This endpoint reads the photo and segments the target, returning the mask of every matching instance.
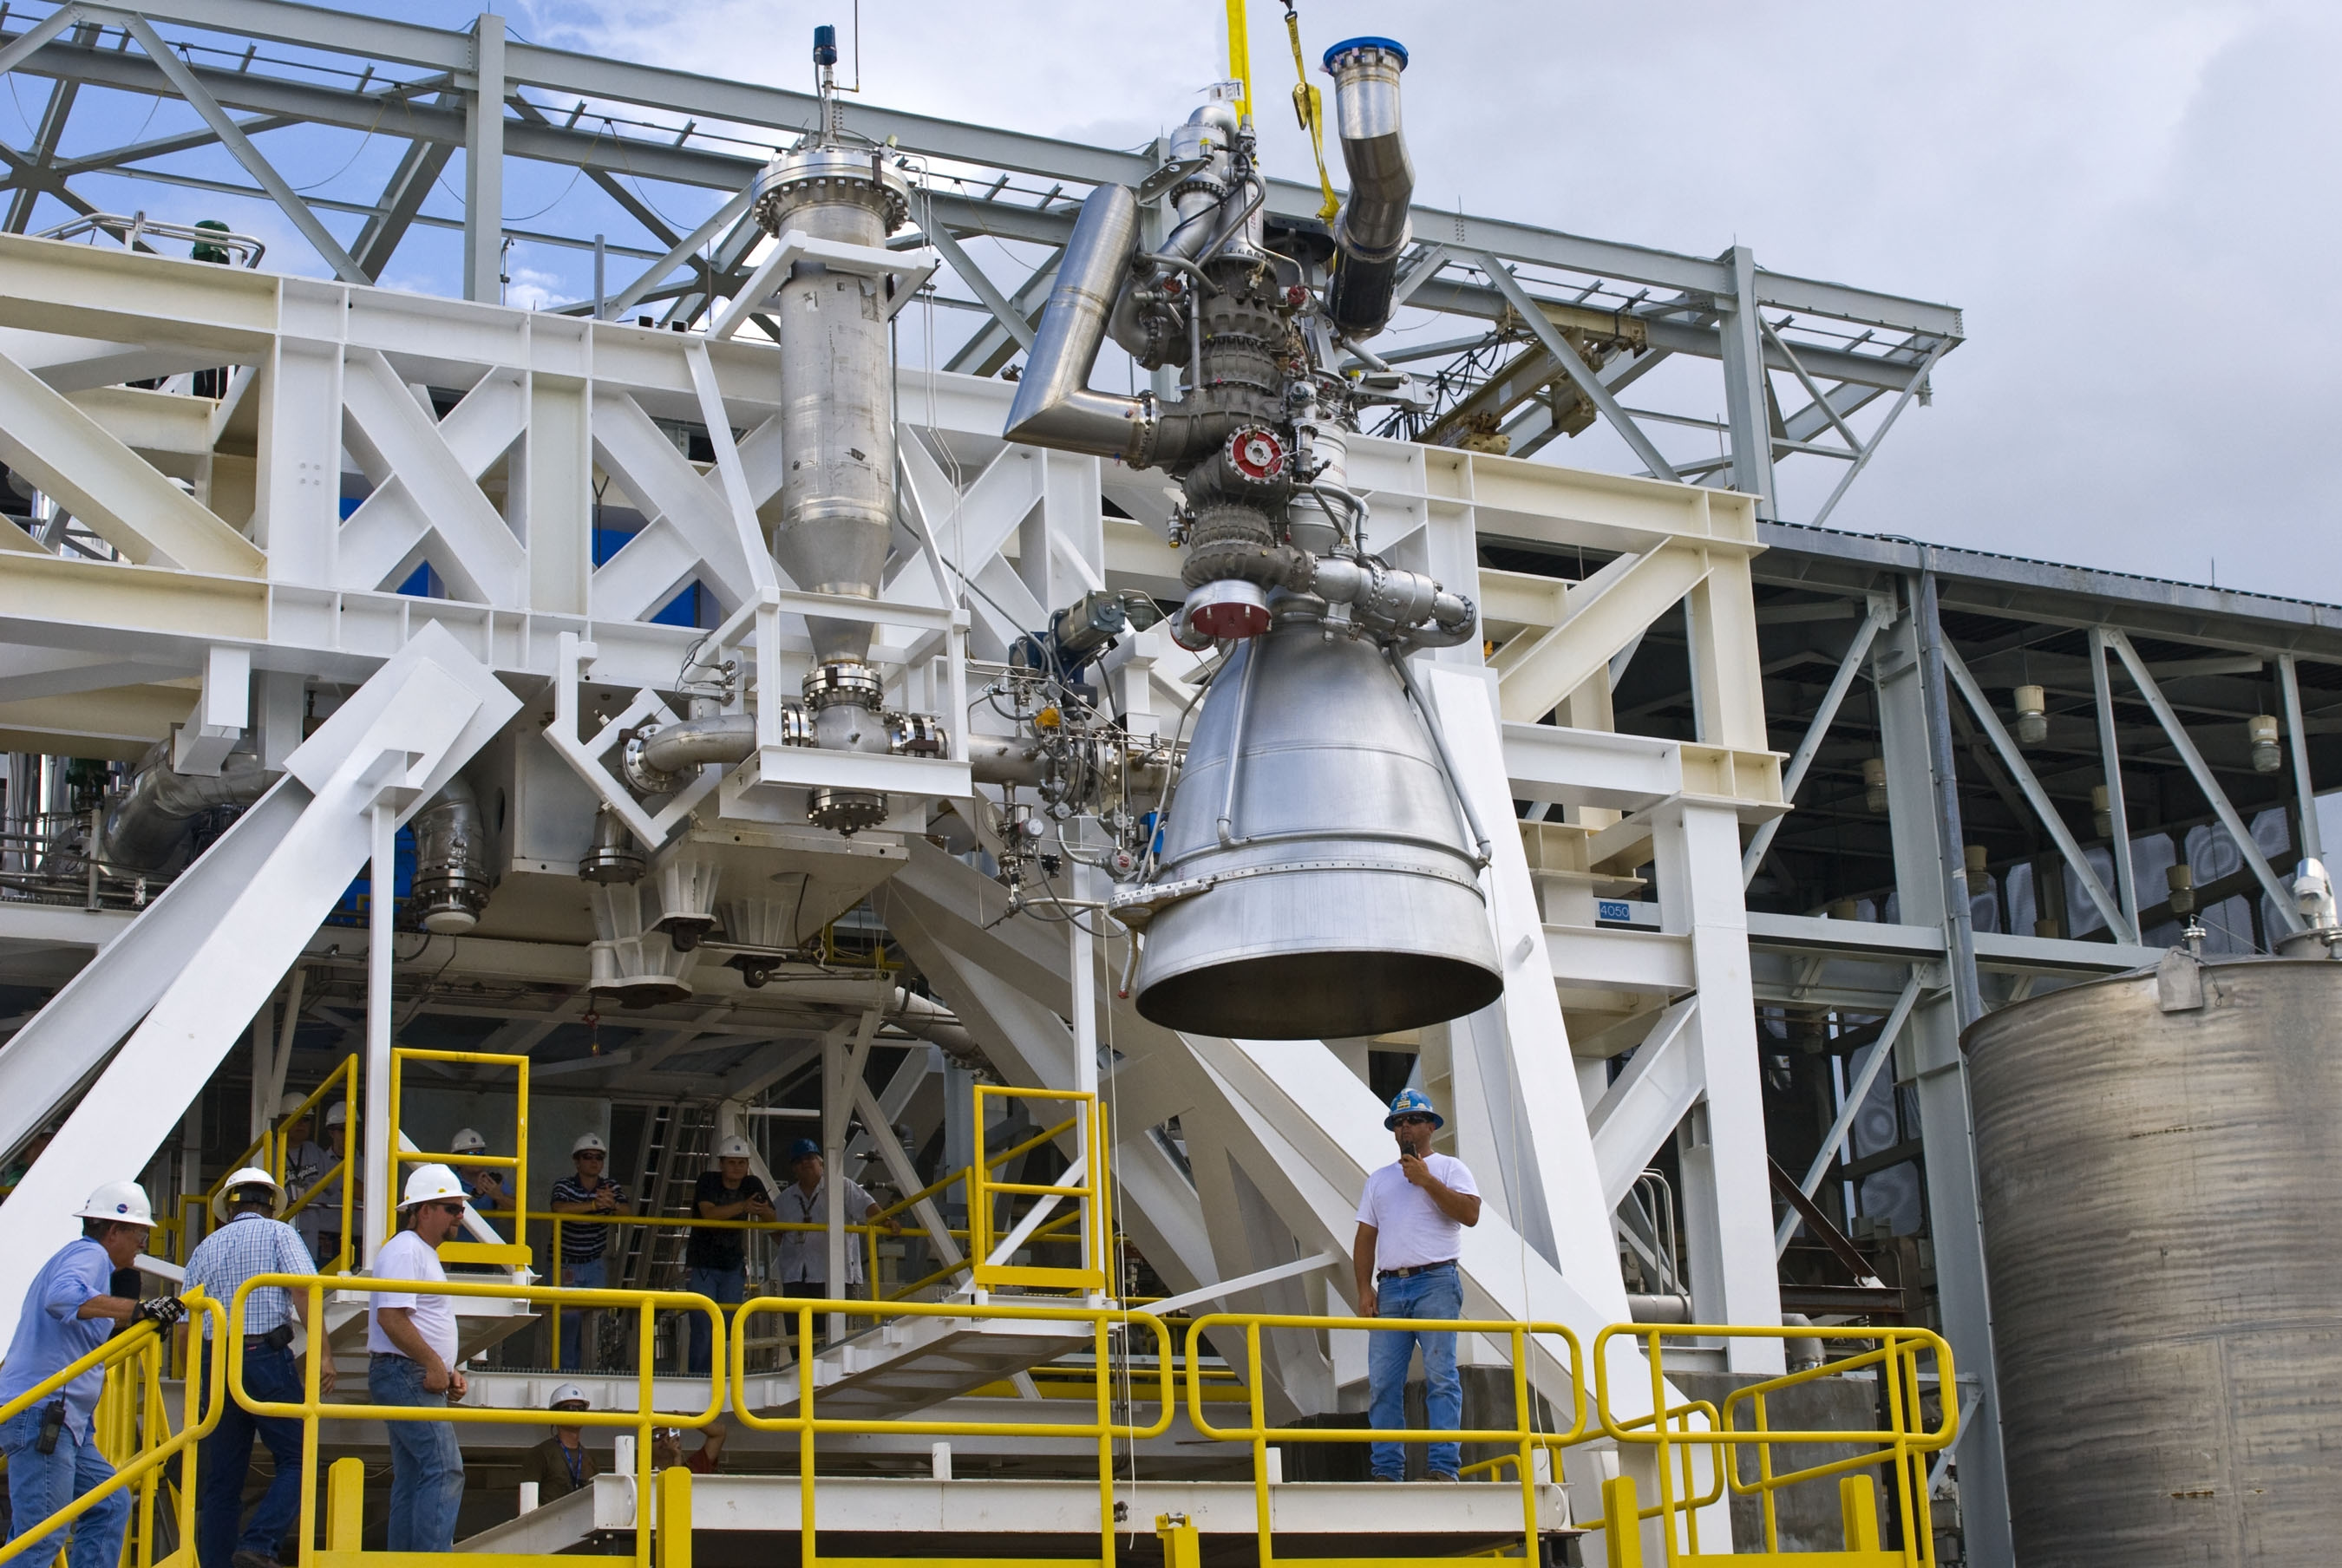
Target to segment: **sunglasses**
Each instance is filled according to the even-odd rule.
[[[606,1155],[601,1152],[589,1151],[577,1153],[573,1158],[579,1160],[599,1163],[606,1159]]]
[[[1419,1125],[1434,1125],[1434,1118],[1428,1115],[1417,1114],[1410,1114],[1398,1117],[1396,1124],[1400,1126]]]
[[[466,1204],[460,1203],[449,1203],[434,1205],[440,1213],[455,1217],[461,1217],[466,1210]]]

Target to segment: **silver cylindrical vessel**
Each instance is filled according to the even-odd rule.
[[[876,598],[882,578],[894,518],[896,446],[886,279],[798,262],[771,300],[770,315],[779,334],[784,453],[788,462],[780,495],[761,511],[776,559],[799,589]],[[759,179],[754,210],[760,225],[774,235],[800,230],[812,238],[877,249],[907,215],[907,187],[876,153],[841,146],[817,146],[776,156]],[[872,629],[868,622],[810,620],[816,661],[866,661]]]
[[[2162,966],[2079,985],[1987,1015],[1965,1035],[2017,1561],[2061,1567],[2322,1563],[2342,1529],[2332,1450],[2342,1423],[2342,1209],[2332,1190],[2342,1151],[2342,964],[2326,958],[2196,961],[2177,951]]]
[[[1136,984],[1138,1011],[1155,1023],[1191,1033],[1246,1038],[1322,1038],[1367,1035],[1453,1018],[1490,1004],[1503,987],[1474,853],[1429,732],[1384,653],[1342,630],[1326,638],[1318,600],[1283,598],[1272,631],[1238,647],[1206,697],[1170,807],[1156,887],[1208,882],[1208,887],[1162,904],[1149,920]]]

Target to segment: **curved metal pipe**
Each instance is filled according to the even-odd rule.
[[[641,740],[641,759],[651,769],[662,774],[676,775],[688,773],[709,762],[736,766],[756,750],[756,722],[753,714],[735,714],[686,719],[646,734]]]
[[[1348,335],[1371,336],[1389,322],[1398,262],[1411,237],[1409,215],[1415,180],[1401,125],[1399,77],[1408,60],[1405,49],[1386,38],[1357,38],[1335,45],[1324,56],[1324,67],[1336,80],[1336,118],[1342,155],[1351,186],[1335,232],[1337,259],[1327,305],[1328,317]]]
[[[1152,396],[1121,396],[1093,392],[1087,386],[1116,299],[1129,279],[1129,265],[1138,242],[1138,207],[1135,193],[1125,185],[1108,185],[1096,187],[1084,202],[1038,328],[1005,432],[1009,440],[1143,464],[1153,444],[1156,417]]]
[[[144,757],[129,788],[107,810],[100,844],[100,859],[109,866],[135,874],[156,874],[166,867],[189,834],[194,817],[217,807],[249,807],[278,777],[250,752],[231,753],[216,777],[180,774],[169,764],[170,741],[158,741]]]

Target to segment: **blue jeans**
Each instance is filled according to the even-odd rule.
[[[451,1552],[465,1483],[463,1456],[452,1422],[392,1420],[385,1423],[394,1467],[386,1549],[392,1552]],[[447,1394],[425,1390],[423,1366],[409,1357],[377,1353],[370,1356],[368,1383],[371,1400],[380,1405],[445,1407]]]
[[[577,1370],[583,1366],[582,1349],[583,1333],[588,1318],[596,1309],[564,1308],[562,1314],[559,1366],[565,1370]],[[606,1255],[583,1261],[563,1260],[560,1265],[560,1284],[565,1288],[598,1289],[606,1286],[607,1272]]]
[[[275,1558],[280,1541],[298,1518],[303,1482],[301,1423],[291,1418],[255,1416],[231,1397],[225,1403],[215,1432],[200,1442],[196,1547],[201,1568],[229,1568],[234,1554],[239,1548]],[[248,1347],[245,1357],[244,1389],[250,1397],[264,1403],[299,1403],[304,1393],[297,1363],[290,1349]],[[274,1461],[275,1475],[247,1526],[238,1533],[255,1434],[265,1443]]]
[[[27,1531],[113,1476],[114,1469],[99,1453],[93,1440],[75,1441],[70,1429],[61,1433],[54,1452],[43,1456],[35,1449],[45,1401],[0,1424],[0,1454],[5,1454],[12,1518],[16,1527]],[[73,1533],[67,1561],[70,1568],[115,1568],[132,1507],[133,1489],[125,1487],[98,1502],[65,1528]],[[45,1568],[65,1532],[61,1530],[20,1553],[18,1561]]]
[[[1454,1332],[1391,1329],[1369,1332],[1368,1364],[1371,1424],[1376,1431],[1406,1428],[1405,1391],[1412,1350],[1420,1344],[1426,1377],[1426,1425],[1431,1430],[1458,1430],[1462,1413],[1461,1383],[1456,1363],[1456,1337]],[[1377,1281],[1379,1319],[1455,1319],[1461,1316],[1460,1273],[1452,1263],[1424,1273]],[[1371,1443],[1371,1469],[1377,1479],[1399,1480],[1404,1478],[1406,1445],[1394,1441]],[[1427,1469],[1434,1473],[1456,1474],[1460,1466],[1460,1444],[1436,1442],[1428,1447]]]
[[[701,1294],[726,1305],[741,1303],[745,1297],[745,1263],[729,1269],[693,1267],[686,1270],[684,1290]],[[712,1345],[712,1328],[706,1315],[695,1311],[686,1316],[689,1350],[686,1362],[686,1376],[709,1376]]]

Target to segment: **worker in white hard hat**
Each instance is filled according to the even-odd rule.
[[[487,1139],[476,1130],[466,1126],[457,1131],[451,1141],[450,1152],[457,1157],[456,1173],[465,1184],[474,1210],[480,1213],[508,1212],[515,1208],[513,1186],[505,1171],[487,1166],[468,1166],[460,1163],[463,1157],[485,1154],[490,1150]]]
[[[114,1277],[145,1250],[154,1220],[148,1198],[135,1182],[105,1183],[76,1212],[83,1233],[46,1261],[31,1279],[0,1373],[0,1404],[18,1399],[104,1343],[116,1325],[150,1322],[165,1331],[185,1315],[176,1296],[143,1302],[112,1294]],[[0,1456],[5,1456],[12,1518],[16,1531],[29,1531],[114,1476],[114,1469],[98,1451],[92,1423],[105,1374],[95,1367],[0,1424]],[[68,1526],[21,1550],[22,1562],[48,1563],[70,1530],[67,1568],[116,1568],[134,1496],[126,1487],[100,1499]]]
[[[1358,1315],[1364,1318],[1453,1320],[1461,1316],[1460,1255],[1462,1229],[1476,1225],[1483,1203],[1471,1173],[1462,1161],[1432,1150],[1432,1137],[1444,1122],[1428,1095],[1409,1087],[1393,1098],[1385,1123],[1396,1143],[1399,1158],[1368,1174],[1358,1209],[1353,1258]],[[1386,1330],[1367,1333],[1370,1427],[1393,1432],[1406,1427],[1405,1393],[1409,1363],[1419,1344],[1426,1373],[1427,1429],[1455,1431],[1462,1425],[1461,1385],[1454,1330]],[[1389,1440],[1370,1444],[1371,1473],[1377,1483],[1404,1480],[1406,1444]],[[1427,1473],[1434,1482],[1459,1480],[1460,1445],[1446,1442],[1428,1445]]]
[[[369,1397],[379,1405],[441,1407],[463,1398],[467,1387],[459,1363],[456,1315],[451,1296],[426,1291],[373,1294],[367,1333]],[[457,1512],[464,1491],[464,1461],[453,1422],[395,1419],[385,1423],[394,1463],[386,1549],[393,1553],[452,1552]],[[407,1178],[400,1209],[403,1229],[375,1254],[375,1278],[442,1286],[447,1279],[435,1251],[461,1225],[467,1205],[465,1188],[453,1171],[442,1164],[418,1165]]]
[[[275,1165],[281,1175],[285,1209],[289,1207],[315,1185],[332,1162],[324,1146],[315,1139],[315,1114],[306,1108],[306,1094],[289,1089],[280,1098],[275,1120],[279,1155]]]
[[[790,1182],[783,1187],[776,1207],[784,1223],[820,1225],[824,1229],[783,1231],[777,1240],[777,1269],[784,1296],[804,1299],[847,1299],[858,1297],[865,1283],[862,1237],[848,1232],[845,1252],[844,1283],[834,1296],[828,1281],[829,1192],[822,1153],[815,1140],[800,1137],[789,1148]],[[881,1206],[851,1177],[839,1177],[844,1213],[853,1223],[881,1223],[898,1235],[903,1228],[896,1221],[882,1219]],[[827,1318],[825,1314],[815,1318],[816,1335],[826,1338]]]
[[[213,1433],[202,1440],[195,1543],[201,1568],[277,1568],[279,1544],[299,1515],[303,1483],[303,1424],[294,1418],[257,1416],[230,1398]],[[248,1166],[230,1174],[212,1200],[217,1228],[201,1242],[187,1261],[184,1288],[201,1287],[212,1299],[229,1303],[246,1281],[262,1274],[312,1275],[315,1268],[295,1228],[282,1222],[285,1192],[265,1171]],[[303,1297],[282,1286],[255,1288],[245,1300],[241,1323],[230,1325],[244,1340],[243,1391],[255,1401],[298,1403],[305,1395],[302,1370],[291,1349],[295,1322],[305,1315]],[[274,1463],[274,1478],[246,1525],[241,1516],[255,1435],[265,1443]],[[335,1381],[332,1357],[325,1354],[318,1364],[321,1392],[331,1393]],[[194,1363],[208,1368],[208,1360],[198,1355]]]
[[[609,1152],[601,1134],[590,1130],[574,1140],[572,1153],[575,1174],[555,1181],[549,1197],[551,1210],[565,1215],[614,1214],[621,1212],[628,1198],[623,1186],[605,1175]],[[607,1284],[608,1225],[564,1221],[558,1265],[560,1285],[574,1289],[600,1289]],[[565,1369],[583,1367],[588,1323],[600,1320],[600,1313],[564,1308],[556,1366]]]
[[[324,1117],[324,1145],[317,1151],[318,1171],[305,1186],[294,1187],[289,1160],[287,1174],[288,1203],[299,1205],[292,1220],[320,1267],[329,1267],[341,1253],[344,1242],[342,1186],[344,1176],[334,1169],[345,1161],[348,1146],[346,1103],[337,1101],[327,1108]]]
[[[773,1197],[764,1182],[751,1171],[755,1150],[745,1138],[735,1135],[723,1139],[716,1151],[716,1169],[703,1173],[696,1185],[694,1213],[701,1220],[768,1222],[777,1218]],[[685,1289],[721,1303],[736,1304],[746,1298],[746,1232],[736,1229],[705,1225],[691,1228],[686,1244]],[[689,1328],[688,1375],[708,1375],[713,1332],[706,1316],[691,1312],[685,1316]]]
[[[532,1448],[522,1461],[521,1481],[536,1483],[540,1502],[549,1502],[584,1488],[601,1470],[593,1454],[584,1444],[582,1425],[556,1422],[552,1436]],[[565,1383],[555,1389],[547,1403],[555,1413],[586,1411],[591,1405],[584,1391],[575,1383]]]

